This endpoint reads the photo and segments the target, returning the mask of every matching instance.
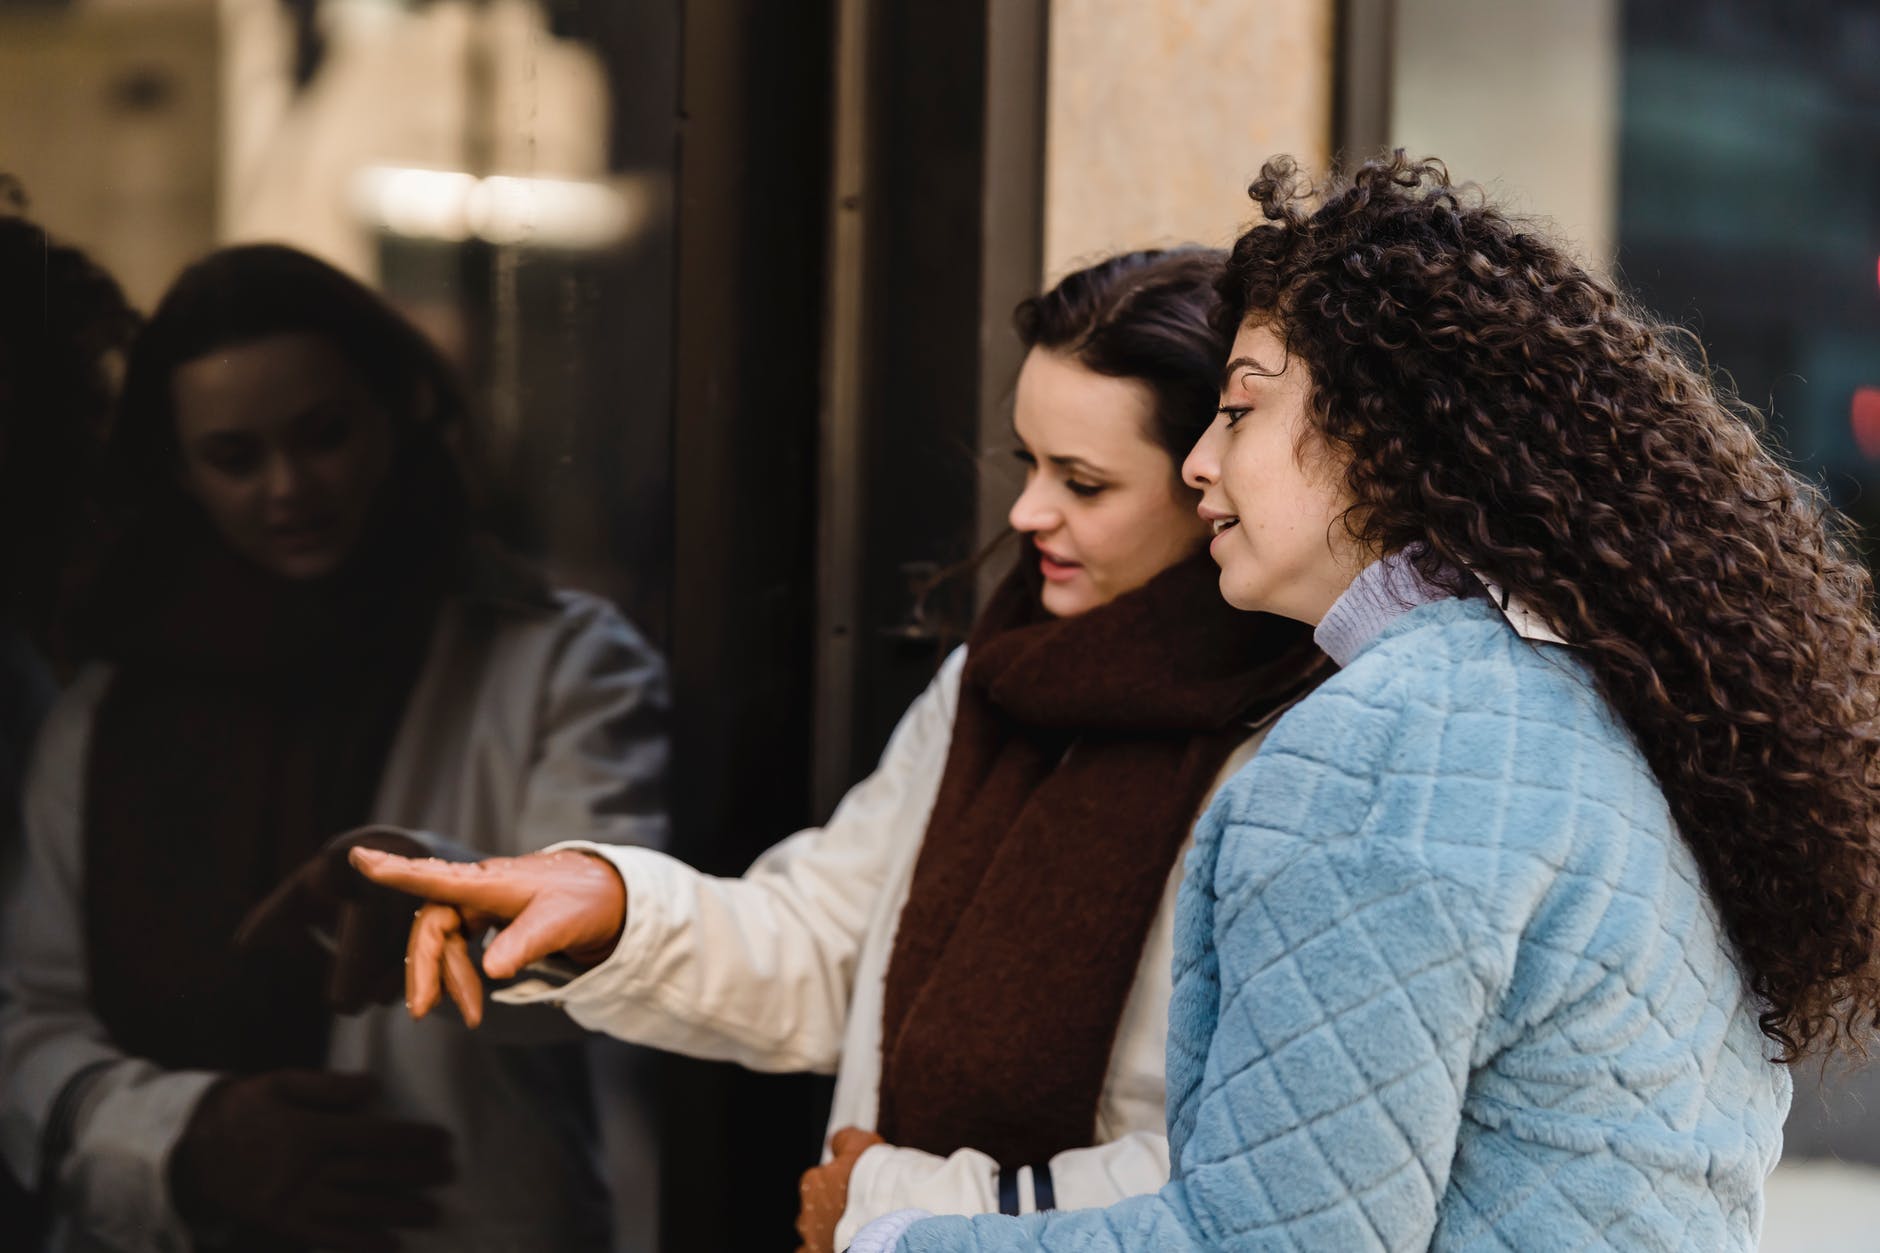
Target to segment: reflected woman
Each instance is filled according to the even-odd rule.
[[[1193,823],[1221,778],[1252,754],[1265,722],[1321,676],[1324,664],[1304,627],[1273,616],[1239,614],[1220,601],[1193,490],[1178,480],[1179,460],[1211,419],[1227,342],[1210,324],[1223,254],[1193,249],[1120,255],[1078,272],[1018,309],[1017,326],[1029,350],[1018,380],[1013,426],[1027,484],[1009,513],[1022,551],[969,636],[898,726],[875,773],[848,793],[827,825],[785,839],[740,879],[709,878],[658,852],[596,845],[469,868],[355,853],[371,876],[445,903],[428,908],[413,933],[411,1007],[422,1015],[438,997],[440,981],[477,995],[463,932],[514,918],[484,955],[483,970],[501,978],[557,950],[586,958],[592,967],[567,985],[504,994],[560,1002],[578,1022],[631,1040],[762,1069],[837,1072],[830,1162],[805,1176],[800,1231],[810,1251],[842,1248],[863,1221],[912,1203],[964,1215],[1101,1204],[1159,1187],[1167,1178],[1163,1072],[1173,901]]]
[[[453,445],[464,407],[438,354],[376,295],[321,261],[284,247],[252,246],[217,252],[182,274],[134,346],[108,457],[123,524],[93,598],[87,634],[95,659],[51,713],[28,784],[26,880],[9,901],[0,1036],[0,1128],[10,1163],[46,1186],[68,1248],[608,1249],[607,1201],[596,1168],[583,1043],[561,1016],[497,1024],[508,1036],[486,1040],[373,1005],[398,996],[409,903],[351,892],[343,849],[363,839],[416,852],[446,838],[483,853],[522,852],[574,831],[625,844],[663,841],[663,667],[639,636],[601,602],[551,590],[473,535]],[[332,838],[365,822],[394,823],[435,836]],[[231,937],[264,898],[273,926],[250,927],[241,953]]]

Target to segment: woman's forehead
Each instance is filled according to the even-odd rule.
[[[1155,392],[1143,380],[1099,374],[1061,352],[1033,349],[1020,372],[1013,418],[1016,435],[1036,454],[1080,459],[1098,464],[1140,456],[1144,451],[1167,458],[1150,433],[1155,411]]]
[[[1230,358],[1224,371],[1224,381],[1230,383],[1240,380],[1279,377],[1289,366],[1289,355],[1283,338],[1269,322],[1244,324],[1237,333],[1230,352]]]
[[[340,351],[321,337],[303,332],[289,332],[223,347],[178,365],[171,379],[178,424],[185,431],[194,426],[266,423],[272,419],[288,419],[335,395],[350,393],[357,384],[357,375]]]

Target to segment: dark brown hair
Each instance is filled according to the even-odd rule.
[[[1223,251],[1192,246],[1165,250],[1142,250],[1119,254],[1069,274],[1048,291],[1019,303],[1014,314],[1014,324],[1026,348],[1045,348],[1067,354],[1095,373],[1145,382],[1155,396],[1154,438],[1170,455],[1177,469],[1212,420],[1218,405],[1220,369],[1232,336],[1223,334],[1214,316],[1219,302],[1217,284],[1228,258]]]
[[[87,534],[87,483],[110,416],[114,388],[113,363],[129,345],[141,322],[114,279],[82,251],[49,238],[45,230],[21,215],[25,202],[14,181],[0,175],[0,605],[46,643],[73,549]]]
[[[1423,575],[1470,595],[1456,571],[1475,569],[1528,603],[1574,644],[1651,764],[1764,1007],[1759,1022],[1785,1062],[1844,1042],[1861,1048],[1880,1011],[1880,662],[1869,573],[1857,559],[1845,520],[1763,444],[1761,419],[1717,385],[1687,335],[1648,316],[1550,242],[1450,183],[1443,165],[1398,154],[1365,165],[1318,198],[1291,160],[1269,161],[1250,190],[1265,219],[1238,240],[1222,285],[1221,329],[1267,321],[1311,373],[1311,419],[1341,462],[1355,503],[1345,524],[1372,552],[1411,551]]]
[[[119,501],[134,512],[159,516],[175,509],[196,510],[180,490],[175,473],[180,456],[171,380],[179,367],[221,349],[282,334],[301,333],[316,335],[336,349],[394,418],[402,457],[394,478],[417,474],[438,497],[435,507],[459,519],[465,508],[461,469],[448,451],[466,420],[466,401],[452,370],[428,340],[377,293],[321,259],[285,245],[255,244],[219,249],[186,268],[163,297],[132,349],[107,462]]]
[[[465,397],[443,356],[379,294],[311,254],[284,245],[258,244],[219,249],[188,267],[168,290],[133,345],[111,435],[105,450],[101,494],[106,507],[107,539],[73,623],[74,644],[84,653],[108,653],[135,635],[143,608],[157,604],[178,563],[220,541],[207,516],[182,487],[173,382],[177,368],[214,352],[281,334],[314,334],[334,347],[391,416],[396,440],[394,463],[375,504],[375,533],[361,546],[381,567],[410,560],[409,577],[457,577],[471,528],[470,487],[457,441],[467,416]]]
[[[1169,454],[1176,491],[1184,493],[1179,467],[1218,409],[1220,372],[1233,336],[1218,320],[1219,288],[1228,254],[1192,245],[1169,249],[1145,249],[1115,254],[1065,275],[1050,289],[1021,301],[1013,311],[1013,324],[1026,349],[1042,348],[1068,355],[1092,371],[1111,377],[1139,380],[1151,389],[1155,403],[1149,436]],[[965,639],[971,614],[970,604],[936,612],[933,599],[941,589],[958,588],[970,593],[969,579],[1000,553],[1016,533],[1006,528],[971,557],[943,568],[916,589],[915,619],[935,628],[947,648]]]

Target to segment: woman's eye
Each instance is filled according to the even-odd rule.
[[[1076,496],[1087,499],[1099,495],[1104,489],[1102,485],[1088,483],[1073,479],[1066,479],[1065,484],[1066,488]]]
[[[213,444],[198,451],[203,463],[216,472],[229,477],[244,477],[259,469],[262,457],[260,448],[245,442],[227,442]]]
[[[1227,418],[1227,429],[1233,429],[1240,419],[1253,409],[1250,405],[1233,406],[1227,405],[1221,405],[1217,411],[1219,415]]]

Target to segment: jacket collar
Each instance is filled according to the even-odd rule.
[[[1422,578],[1406,554],[1399,552],[1373,562],[1364,569],[1324,615],[1314,633],[1315,643],[1341,667],[1348,664],[1393,621],[1419,606],[1451,598],[1451,592]],[[1519,636],[1533,642],[1565,645],[1565,641],[1532,609],[1479,572],[1471,571],[1489,598]]]

